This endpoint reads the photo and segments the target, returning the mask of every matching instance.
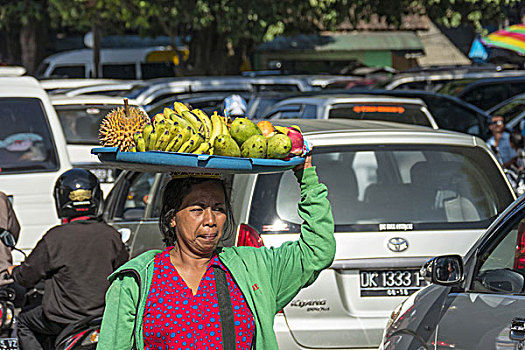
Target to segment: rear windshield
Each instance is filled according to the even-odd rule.
[[[405,104],[385,104],[363,103],[342,103],[332,105],[329,114],[329,118],[339,118],[363,120],[373,120],[397,122],[407,124],[412,124],[424,126],[432,126],[427,116],[422,110],[420,106]]]
[[[0,98],[0,175],[5,174],[29,172],[42,171],[54,171],[58,169],[59,165],[56,150],[50,130],[44,108],[40,100],[35,98]]]
[[[94,145],[99,144],[98,133],[101,120],[111,111],[121,106],[118,105],[69,105],[65,106],[55,106],[58,115],[68,144],[90,144]]]
[[[319,147],[314,151],[313,160],[321,181],[326,184],[337,231],[372,231],[396,229],[466,229],[485,228],[513,200],[511,192],[499,170],[487,153],[479,148],[450,146],[401,146],[386,145],[361,148],[347,146],[334,148]],[[258,175],[248,223],[263,233],[299,232],[301,220],[297,213],[297,204],[300,197],[299,187],[292,172]]]
[[[490,113],[494,116],[503,116],[504,120],[506,124],[519,115],[525,111],[525,98],[517,98],[504,105]]]

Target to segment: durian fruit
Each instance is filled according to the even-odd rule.
[[[124,106],[112,111],[105,116],[100,125],[99,134],[99,140],[104,147],[118,147],[120,151],[130,151],[131,147],[135,146],[134,138],[134,134],[138,131],[142,132],[145,125],[151,123],[149,117],[142,111],[138,108],[133,107],[129,107],[127,99],[124,99]]]

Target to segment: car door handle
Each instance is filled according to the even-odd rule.
[[[510,339],[518,341],[522,341],[525,340],[525,318],[514,318],[511,323],[510,330]]]

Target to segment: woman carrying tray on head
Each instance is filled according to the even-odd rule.
[[[226,349],[278,349],[273,327],[274,315],[291,301],[302,288],[312,283],[321,271],[332,263],[335,252],[334,225],[325,184],[320,184],[308,155],[304,164],[293,169],[302,189],[298,211],[304,221],[299,241],[288,242],[277,248],[229,247],[217,248],[222,236],[233,234],[234,228],[231,209],[223,182],[217,178],[189,177],[172,179],[164,188],[160,225],[167,247],[162,251],[149,251],[130,261],[110,276],[111,286],[106,297],[106,306],[98,346],[98,350],[161,349],[189,348],[194,349],[221,348]]]

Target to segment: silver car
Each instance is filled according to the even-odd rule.
[[[294,97],[286,99],[275,104],[270,110],[265,113],[261,119],[288,119],[293,118],[316,119],[337,119],[378,120],[425,126],[437,129],[438,125],[422,100],[418,98],[397,97],[377,95],[355,94],[328,94],[312,96]]]
[[[523,349],[525,337],[525,197],[521,196],[490,227],[487,231],[471,248],[464,258],[456,255],[438,256],[424,265],[423,272],[433,284],[412,295],[394,310],[386,328],[381,346],[381,350],[406,349]]]
[[[408,296],[427,284],[419,274],[419,267],[432,256],[448,253],[464,254],[494,219],[515,197],[501,169],[483,141],[468,135],[394,123],[337,119],[333,120],[301,120],[279,121],[281,125],[298,124],[314,147],[313,159],[321,181],[327,185],[334,216],[337,245],[336,257],[332,266],[321,273],[316,282],[300,292],[292,302],[276,315],[275,326],[280,349],[373,348],[379,345],[384,328],[393,309]],[[284,173],[228,176],[235,220],[238,226],[237,235],[228,245],[249,246],[278,246],[287,241],[299,239],[301,221],[296,210],[301,191],[291,171]],[[107,202],[106,219],[125,233],[133,256],[145,250],[162,246],[158,225],[162,187],[169,179],[168,174],[123,172]]]

